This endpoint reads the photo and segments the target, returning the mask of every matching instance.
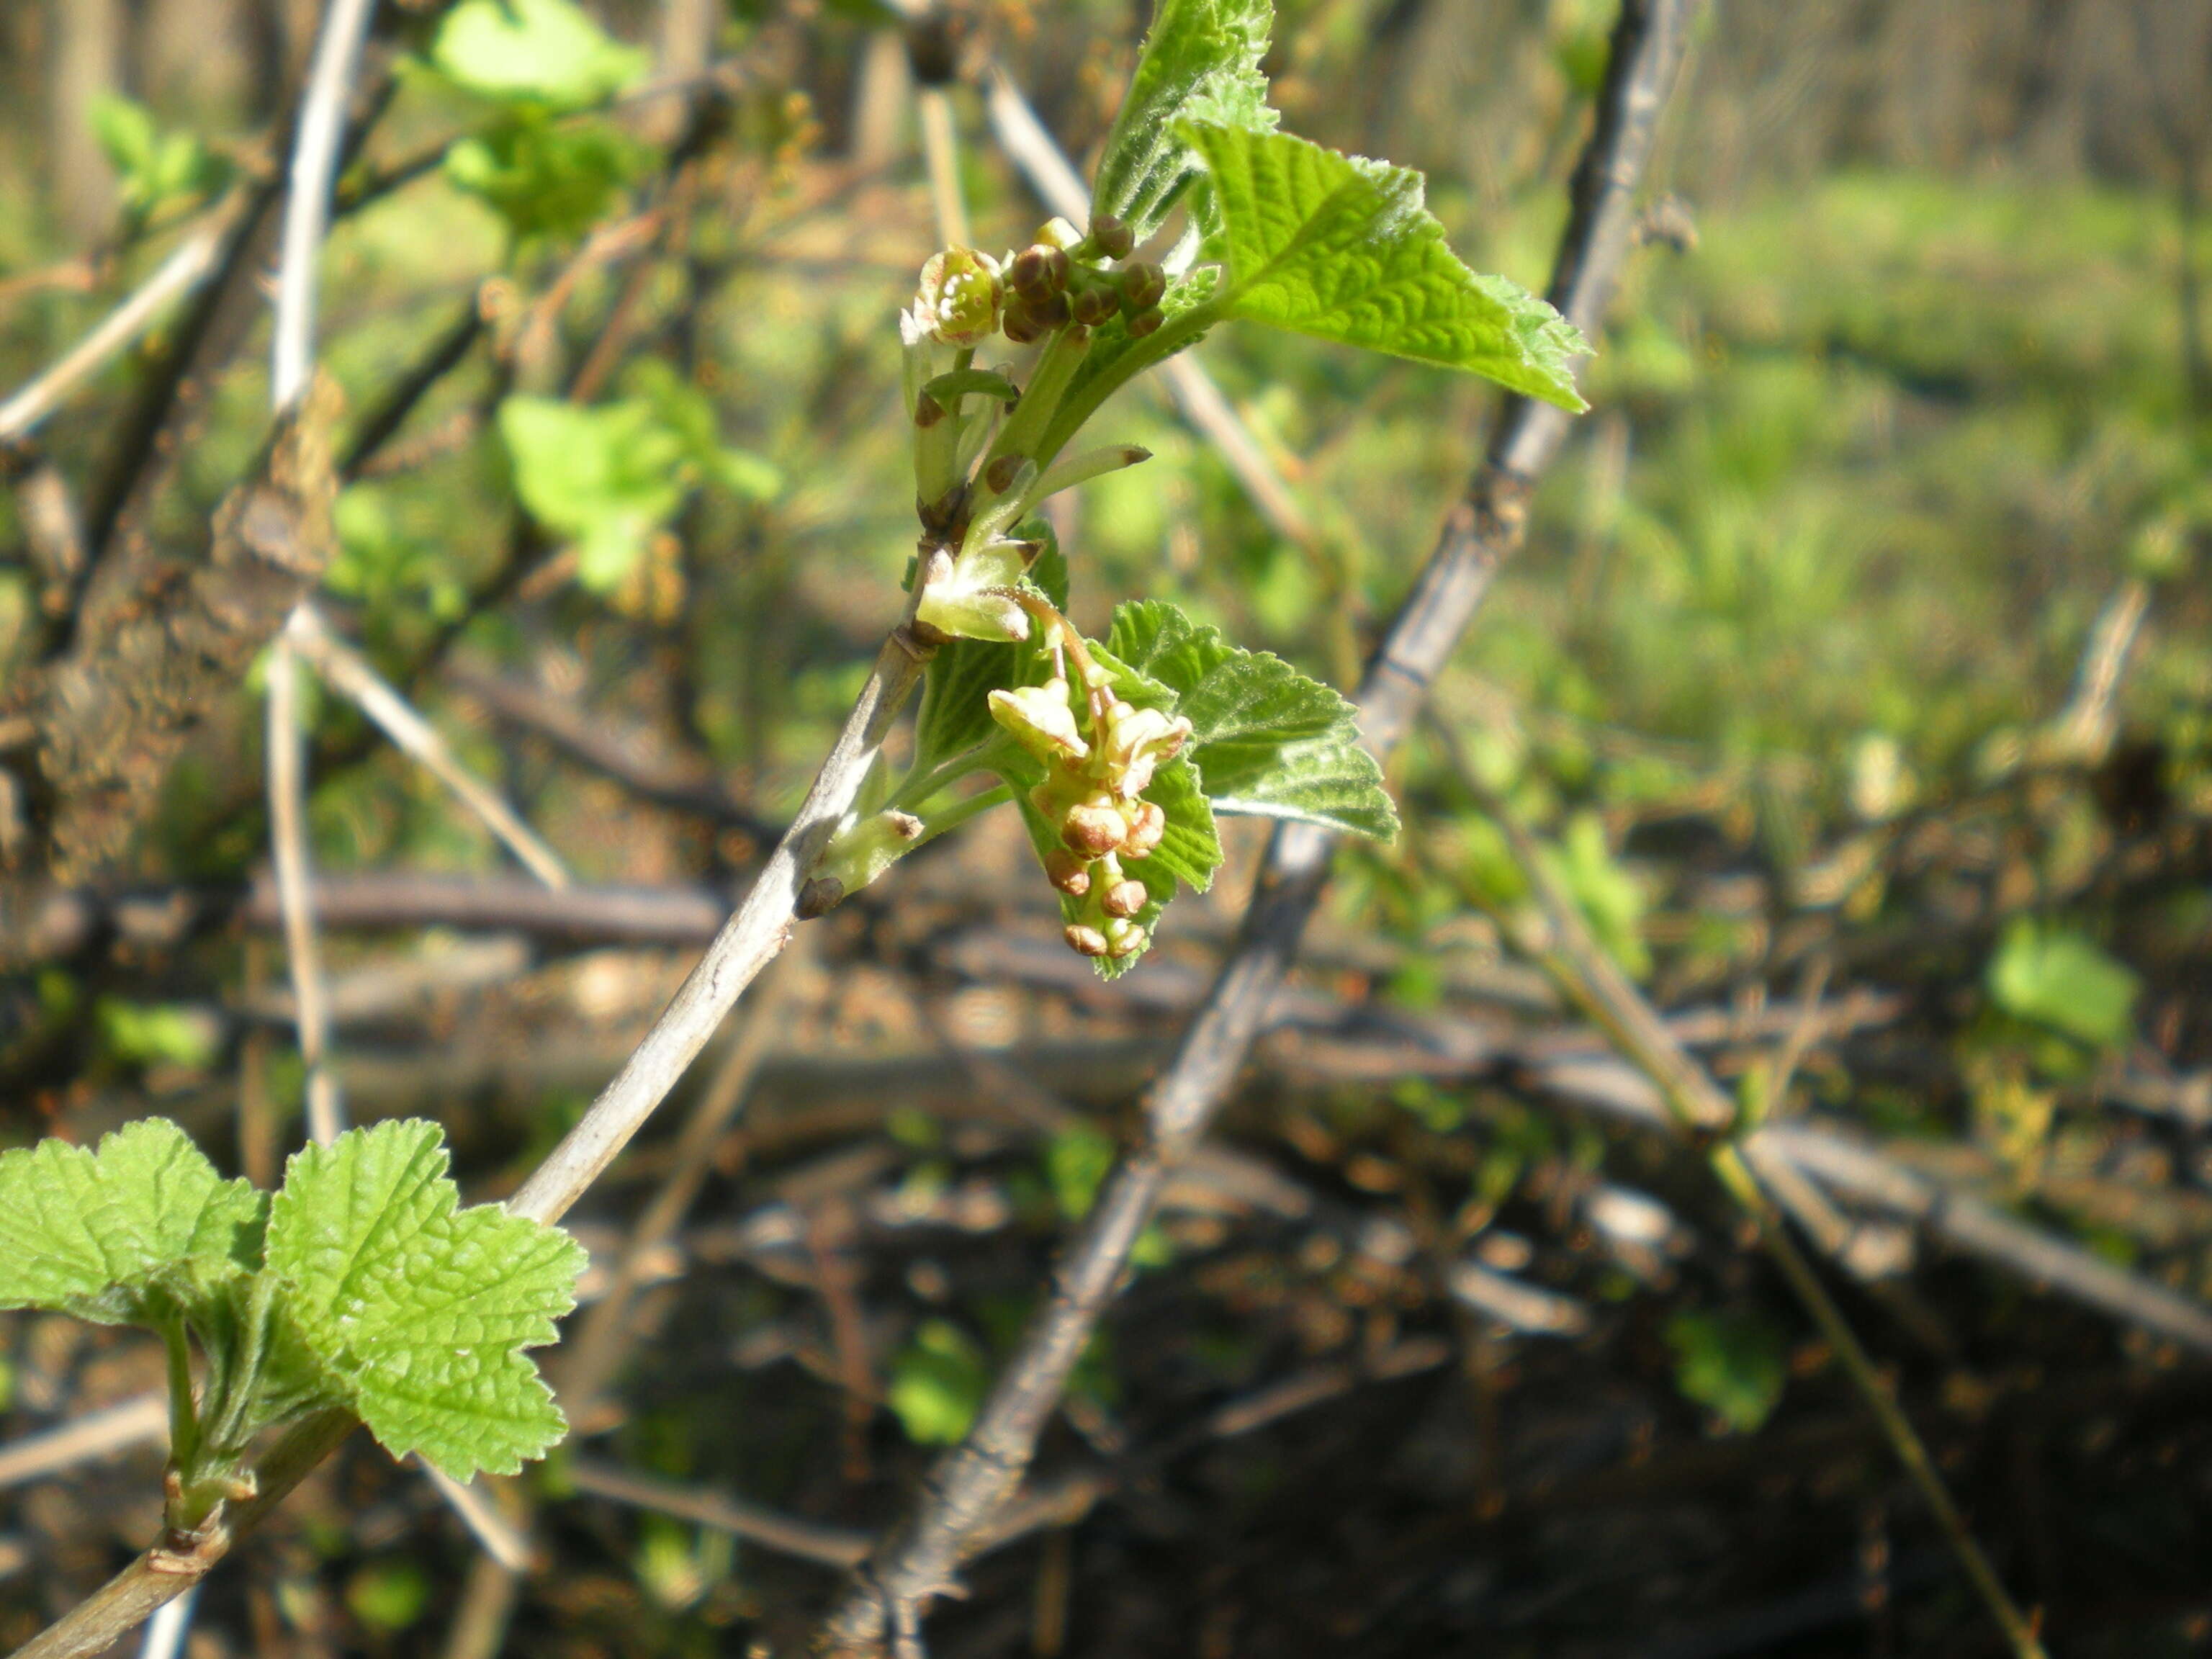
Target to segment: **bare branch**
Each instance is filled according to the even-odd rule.
[[[758,973],[787,944],[796,921],[799,890],[815,860],[850,805],[891,721],[919,682],[927,653],[902,623],[887,640],[835,746],[822,767],[794,823],[779,842],[748,894],[653,1028],[585,1115],[509,1202],[511,1211],[548,1222],[557,1220],[617,1155],[665,1097]]]
[[[727,1496],[673,1485],[579,1457],[568,1464],[568,1477],[577,1490],[690,1521],[733,1534],[782,1553],[836,1568],[850,1568],[866,1557],[872,1541],[869,1535],[813,1523]]]
[[[0,1449],[0,1489],[40,1480],[83,1462],[116,1455],[140,1445],[166,1441],[170,1424],[167,1395],[150,1393],[85,1415]]]
[[[0,446],[25,437],[108,361],[149,328],[174,301],[194,289],[216,269],[220,254],[233,229],[235,209],[217,214],[187,236],[137,290],[59,360],[0,405]]]
[[[270,393],[273,407],[280,414],[289,409],[306,390],[312,372],[317,265],[329,215],[331,189],[341,147],[346,105],[376,0],[331,0],[323,20],[303,100],[291,161],[282,236],[271,362]]]
[[[570,885],[570,875],[560,858],[499,794],[465,766],[441,734],[358,653],[331,633],[312,605],[301,605],[288,621],[284,638],[328,684],[356,703],[403,750],[434,775],[548,888],[560,890]]]
[[[306,1109],[309,1136],[319,1145],[334,1143],[344,1127],[342,1105],[329,1064],[329,1022],[314,917],[307,846],[304,782],[305,741],[299,714],[298,664],[288,634],[280,636],[266,659],[266,764],[271,846],[301,1058],[306,1072]]]

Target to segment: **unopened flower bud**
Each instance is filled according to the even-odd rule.
[[[1123,855],[1132,859],[1148,858],[1164,839],[1166,825],[1164,810],[1154,803],[1140,800],[1133,804],[1125,839],[1120,849]]]
[[[1029,307],[1030,313],[1047,329],[1063,326],[1071,320],[1073,311],[1069,298],[1065,292],[1055,292],[1032,301]]]
[[[1087,894],[1091,884],[1089,862],[1062,848],[1055,848],[1046,855],[1044,862],[1048,880],[1056,890],[1071,896],[1080,897]]]
[[[1006,307],[1002,325],[1006,338],[1014,344],[1029,344],[1040,338],[1046,331],[1046,325],[1025,301],[1018,299]]]
[[[1126,310],[1133,316],[1152,309],[1160,305],[1166,293],[1166,278],[1161,266],[1147,262],[1135,262],[1121,271],[1121,289]]]
[[[1103,799],[1090,802],[1079,802],[1067,809],[1060,823],[1063,844],[1076,853],[1095,859],[1121,846],[1130,830],[1121,811]]]
[[[1118,260],[1126,258],[1134,246],[1134,237],[1132,229],[1118,217],[1111,214],[1099,213],[1091,218],[1090,240],[1107,258]]]
[[[1103,935],[1107,955],[1114,959],[1124,958],[1144,950],[1149,943],[1149,935],[1144,928],[1131,921],[1118,919],[1109,922]]]
[[[987,702],[992,718],[1015,738],[1033,757],[1049,764],[1055,757],[1079,760],[1089,753],[1089,746],[1079,733],[1065,680],[1053,680],[1043,685],[990,691]]]
[[[1142,881],[1131,879],[1119,882],[1106,890],[1102,902],[1108,916],[1121,919],[1132,918],[1138,915],[1150,901],[1149,891]]]
[[[999,326],[1002,293],[997,263],[988,256],[967,248],[949,248],[932,256],[923,267],[912,313],[921,328],[942,343],[964,347],[978,344]]]
[[[1071,298],[1073,317],[1076,322],[1086,326],[1096,326],[1106,321],[1116,311],[1116,301],[1110,291],[1102,287],[1079,290]]]
[[[1122,800],[1133,800],[1150,787],[1158,764],[1177,754],[1192,732],[1192,724],[1187,717],[1169,715],[1155,708],[1138,709],[1119,700],[1107,709],[1102,737],[1105,763],[1116,794]]]
[[[1138,313],[1127,323],[1127,333],[1132,338],[1143,338],[1157,331],[1162,325],[1164,319],[1163,313],[1157,308]]]
[[[1066,289],[1072,264],[1066,252],[1057,247],[1038,243],[1018,253],[1008,270],[1008,282],[1023,295],[1031,298],[1039,298]]]
[[[1064,937],[1069,947],[1079,954],[1092,958],[1107,957],[1109,948],[1108,939],[1098,929],[1078,924],[1068,926],[1065,930]]]
[[[1063,251],[1071,251],[1081,244],[1082,235],[1068,220],[1061,216],[1054,216],[1040,227],[1034,239],[1036,243]]]

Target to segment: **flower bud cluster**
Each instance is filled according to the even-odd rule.
[[[1060,675],[1042,685],[990,693],[991,714],[1046,769],[1046,779],[1030,792],[1030,802],[1053,828],[1060,843],[1046,859],[1047,873],[1058,890],[1079,901],[1078,915],[1065,933],[1070,947],[1086,956],[1120,958],[1144,949],[1149,936],[1136,919],[1150,901],[1145,883],[1127,877],[1122,861],[1148,859],[1165,836],[1166,817],[1158,805],[1142,798],[1161,764],[1179,752],[1193,730],[1188,719],[1110,699],[1103,686],[1091,689],[1089,737],[1078,725],[1067,679]]]
[[[997,331],[1014,343],[1028,343],[1070,324],[1093,328],[1121,314],[1133,337],[1142,337],[1160,327],[1166,280],[1159,266],[1142,261],[1125,263],[1111,271],[1100,268],[1105,261],[1127,261],[1135,239],[1127,226],[1110,215],[1095,216],[1088,235],[1079,234],[1066,220],[1057,217],[1041,227],[1030,246],[998,260],[973,249],[951,248],[933,255],[925,266],[908,323],[908,336],[963,348],[975,346]]]

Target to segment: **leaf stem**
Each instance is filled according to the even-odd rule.
[[[1000,805],[1012,802],[1014,798],[1012,786],[1005,783],[964,798],[933,814],[921,815],[924,829],[907,849],[908,853],[930,841]]]
[[[1054,417],[1077,369],[1090,348],[1091,330],[1069,324],[1057,330],[1041,352],[1017,405],[988,450],[987,461],[1012,454],[1035,460],[1041,471],[1056,454],[1058,447],[1040,441],[1059,425]]]
[[[170,1430],[170,1465],[189,1481],[197,1474],[202,1454],[203,1435],[193,1399],[190,1345],[182,1314],[173,1310],[161,1322],[160,1332],[167,1352]]]
[[[920,774],[908,774],[884,805],[912,812],[959,780],[978,771],[993,769],[993,759],[1015,747],[1011,738],[1001,734],[959,752]]]
[[[1134,378],[1189,345],[1223,318],[1222,301],[1218,295],[1167,321],[1157,332],[1134,343],[1109,364],[1074,397],[1065,398],[1054,410],[1036,449],[1040,465],[1048,465],[1109,397]]]

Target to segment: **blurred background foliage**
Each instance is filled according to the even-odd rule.
[[[1941,1067],[1824,1067],[1808,1087],[1869,1127],[1978,1147],[2007,1200],[2186,1288],[2208,1288],[2201,1216],[2161,1230],[2090,1179],[2145,1166],[2081,1107],[2101,1078],[2197,1076],[2212,1060],[2212,904],[2200,839],[2212,805],[2212,9],[2189,0],[1720,1],[1707,10],[1654,171],[1647,232],[1585,386],[1595,404],[1537,498],[1535,528],[1436,695],[1456,744],[1425,734],[1396,766],[1410,831],[1396,848],[1347,854],[1332,920],[1386,1000],[1424,1010],[1500,952],[1465,897],[1514,879],[1460,768],[1525,812],[1607,948],[1663,1002],[1787,992],[1812,959],[1915,989]],[[914,81],[893,14],[860,0],[412,4],[388,8],[389,93],[343,179],[325,266],[323,344],[355,434],[417,366],[450,368],[347,483],[327,588],[348,625],[586,879],[646,884],[727,877],[753,850],[743,831],[643,805],[546,748],[514,743],[439,664],[465,660],[547,690],[696,763],[761,819],[793,809],[889,620],[915,529],[893,319],[938,237],[912,137]],[[1127,392],[1097,430],[1158,458],[1088,487],[1060,516],[1083,624],[1148,592],[1348,685],[1477,457],[1491,393],[1418,367],[1232,329],[1200,354],[1312,528],[1285,537],[1155,387]],[[0,387],[25,383],[95,323],[206,214],[267,173],[316,12],[306,0],[17,0],[0,15]],[[1428,170],[1431,204],[1471,264],[1542,286],[1613,13],[1601,0],[1284,0],[1268,70],[1293,131]],[[209,975],[171,961],[52,968],[17,1000],[11,1139],[85,1099],[221,1074],[231,1042],[200,1010]],[[313,827],[321,868],[494,872],[497,845],[334,697],[321,698]],[[978,0],[953,36],[963,72],[995,58],[1080,164],[1103,136],[1146,10],[1127,0]],[[242,880],[264,860],[256,700],[212,710],[127,872],[138,880]],[[1493,1216],[1542,1168],[1596,1170],[1602,1146],[1469,1088],[1324,1091],[1323,1120],[1352,1139],[1484,1126],[1452,1201]],[[1757,1430],[1802,1368],[1772,1316],[1733,1279],[1647,1334],[1647,1363],[1719,1426]],[[991,1289],[913,1322],[884,1357],[889,1413],[915,1443],[956,1439],[1026,1301],[990,1273]],[[190,543],[259,445],[267,394],[258,333],[210,397],[156,529]],[[40,448],[96,505],[128,441],[118,413],[174,334],[172,318],[41,429]],[[983,246],[1019,244],[1043,214],[960,84],[960,182]],[[0,678],[50,649],[54,626],[18,496],[0,495]],[[1112,1143],[1064,1131],[1004,1183],[1038,1239],[1086,1206]],[[684,1528],[656,1522],[635,1538],[635,1575],[671,1621],[732,1570]],[[399,1643],[427,1607],[417,1565],[367,1555],[342,1593],[368,1644]],[[671,1474],[696,1470],[690,1421],[664,1399],[636,1419],[628,1443]],[[575,1110],[582,1079],[534,1092],[530,1130],[491,1158],[509,1172]],[[904,1137],[908,1188],[936,1194],[958,1177],[926,1122]],[[1191,1364],[1249,1377],[1251,1353],[1218,1329],[1191,1335]],[[2156,1166],[2202,1207],[2212,1169],[2196,1139]],[[1119,1358],[1101,1344],[1077,1407],[1109,1413]],[[775,1397],[766,1413],[836,1437],[835,1410]],[[282,1052],[256,1062],[282,1112],[299,1085]],[[2126,863],[2183,824],[2197,860]],[[764,1487],[799,1452],[763,1443],[746,1468]],[[223,942],[216,977],[234,981],[254,949]]]

